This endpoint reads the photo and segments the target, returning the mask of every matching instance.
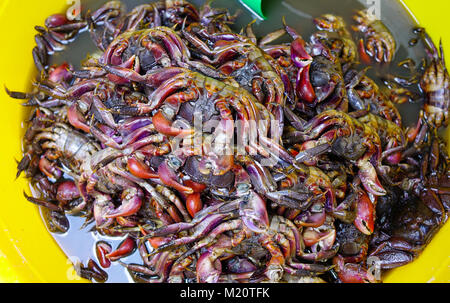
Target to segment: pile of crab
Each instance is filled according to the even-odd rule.
[[[33,56],[40,74],[30,93],[8,92],[11,97],[26,100],[25,105],[33,108],[24,140],[24,156],[18,165],[18,175],[24,172],[40,195],[26,199],[47,209],[47,220],[52,232],[68,232],[68,215],[82,215],[97,234],[127,238],[115,249],[105,241],[97,242],[95,249],[97,255],[78,269],[82,277],[99,281],[107,281],[106,269],[114,262],[121,263],[136,282],[380,282],[380,271],[409,263],[417,257],[446,220],[450,204],[447,146],[438,135],[438,129],[448,123],[449,81],[442,50],[438,50],[423,30],[416,31],[425,43],[429,55],[410,80],[391,76],[382,85],[367,75],[369,65],[387,66],[392,63],[397,47],[392,34],[381,22],[364,11],[357,12],[348,26],[339,16],[323,15],[313,20],[318,29],[307,41],[285,22],[283,28],[258,40],[249,24],[239,35],[230,28],[236,17],[225,10],[206,5],[199,9],[181,0],[168,0],[139,6],[127,13],[120,1],[108,2],[96,11],[86,12],[81,20],[70,21],[63,15],[51,15],[38,30]],[[52,55],[65,49],[82,33],[88,31],[99,51],[83,60],[81,69],[74,69],[71,64],[51,65]],[[405,127],[395,103],[412,101],[424,103],[416,126]],[[129,264],[121,260],[136,250],[142,258],[142,264]],[[289,39],[286,43],[275,44],[279,38]],[[409,88],[415,85],[419,93]]]

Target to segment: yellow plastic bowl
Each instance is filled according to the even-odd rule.
[[[30,50],[34,47],[35,25],[42,25],[46,16],[64,10],[67,6],[67,0],[21,0],[0,0],[0,114],[5,128],[2,132],[0,153],[2,161],[0,174],[0,282],[81,282],[86,280],[77,279],[71,264],[43,225],[40,215],[36,207],[25,201],[22,192],[29,186],[23,177],[15,180],[16,168],[16,160],[21,159],[21,140],[24,131],[20,124],[25,119],[23,109],[18,102],[11,99],[5,94],[3,87],[5,84],[10,90],[25,91],[30,87],[30,80],[35,72]],[[450,224],[446,224],[419,258],[411,264],[394,270],[385,278],[384,282],[450,282]],[[450,50],[450,32],[447,31],[450,2],[446,0],[434,0],[432,5],[424,0],[405,0],[406,4],[417,18],[418,22],[426,27],[436,42],[442,36],[445,50]],[[448,55],[446,62],[450,62]]]

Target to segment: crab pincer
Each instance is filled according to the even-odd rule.
[[[298,69],[297,77],[296,82],[296,90],[298,97],[305,101],[309,103],[313,103],[315,101],[316,97],[314,89],[310,81],[310,69],[313,58],[306,49],[306,43],[302,37],[292,28],[286,25],[285,26],[286,30],[291,36],[294,39],[291,44],[291,60]]]
[[[141,208],[143,195],[143,191],[136,187],[134,188],[129,188],[124,190],[121,196],[122,200],[122,204],[116,209],[109,212],[105,215],[105,218],[113,218],[124,217],[132,215],[136,213]]]
[[[371,235],[374,231],[375,219],[375,209],[374,205],[365,191],[361,191],[357,194],[359,195],[357,203],[357,212],[356,217],[354,223],[358,230],[367,235]]]
[[[160,110],[153,116],[152,121],[157,131],[163,134],[168,136],[179,137],[179,138],[189,136],[194,134],[194,130],[192,129],[185,129],[177,128],[173,126],[171,121],[165,117],[164,113]]]
[[[136,242],[133,238],[129,237],[128,237],[120,243],[116,250],[112,251],[104,256],[111,261],[116,261],[132,254],[136,248]]]
[[[109,268],[111,266],[111,262],[106,256],[112,252],[112,248],[111,245],[106,242],[102,241],[100,241],[96,243],[95,248],[96,255],[101,267],[105,268]]]
[[[175,172],[169,165],[167,161],[163,161],[158,168],[158,175],[161,181],[166,185],[177,190],[186,194],[191,194],[193,193],[193,189],[189,187],[183,185],[178,181],[178,177]]]
[[[338,254],[337,256],[333,258],[333,263],[336,267],[336,270],[340,280],[346,283],[376,283],[377,281],[376,277],[370,272],[362,265],[353,263],[345,263],[344,258]]]
[[[151,168],[141,161],[136,157],[132,156],[127,161],[127,167],[130,172],[135,176],[142,179],[154,179],[159,178],[159,175],[151,170]]]
[[[386,194],[386,191],[383,186],[379,180],[378,175],[374,166],[368,160],[360,159],[357,164],[359,169],[358,174],[360,178],[365,189],[370,193],[376,196],[382,196]]]

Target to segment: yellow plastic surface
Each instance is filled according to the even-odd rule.
[[[34,45],[35,25],[43,25],[46,16],[63,10],[67,7],[66,0],[0,0],[0,119],[2,127],[0,145],[0,269],[0,282],[79,282],[85,280],[77,280],[71,264],[43,225],[37,208],[26,201],[23,196],[23,190],[29,188],[24,178],[15,179],[16,169],[16,161],[21,159],[21,140],[24,131],[20,124],[26,117],[19,101],[11,100],[2,89],[6,85],[10,90],[25,91],[30,88],[30,80],[35,72],[31,52]],[[448,222],[436,236],[420,257],[411,264],[395,270],[388,274],[383,282],[450,282],[450,225]],[[445,50],[450,50],[450,33],[448,29],[449,21],[450,1],[444,0],[425,1],[421,0],[404,0],[421,24],[425,25],[436,42],[442,36]]]

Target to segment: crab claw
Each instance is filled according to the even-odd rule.
[[[154,87],[158,87],[162,85],[166,81],[185,71],[184,69],[177,67],[170,67],[156,70],[148,73],[144,76],[132,69],[119,66],[107,65],[103,65],[104,70],[110,74],[118,76],[120,78],[127,79],[134,82],[144,83],[149,86]]]
[[[116,250],[112,251],[106,255],[104,256],[111,261],[116,261],[132,254],[136,248],[136,242],[133,238],[129,237],[126,238],[126,239],[121,242]]]
[[[314,89],[310,81],[309,72],[310,68],[313,58],[307,51],[305,42],[297,33],[286,26],[288,33],[290,33],[294,40],[291,44],[291,59],[294,64],[299,70],[297,76],[296,87],[297,96],[309,103],[312,103],[315,99],[315,94]]]
[[[424,112],[422,109],[419,114],[419,118],[416,126],[411,128],[407,128],[406,132],[406,136],[408,143],[411,143],[415,141],[419,134],[422,128]]]
[[[207,251],[200,256],[197,262],[196,270],[197,272],[197,281],[200,283],[218,283],[219,279],[222,272],[222,266],[220,261],[217,257],[213,251]]]
[[[295,65],[299,68],[303,68],[310,65],[312,63],[313,59],[311,55],[307,52],[305,47],[306,45],[305,41],[301,38],[296,38],[291,44],[291,59]]]
[[[61,170],[57,168],[55,163],[51,162],[44,156],[42,156],[39,162],[39,167],[40,171],[50,178],[54,178],[57,179],[61,178],[62,174],[63,174]]]
[[[61,26],[68,23],[69,21],[65,15],[63,14],[52,14],[54,15],[50,15],[45,21],[45,26],[49,28],[53,28],[56,27]]]
[[[400,163],[402,159],[402,152],[396,152],[386,157],[387,162],[392,165],[396,165]]]
[[[357,214],[354,223],[358,230],[367,235],[371,235],[374,230],[374,219],[375,211],[374,206],[366,192],[360,190],[357,205]]]
[[[299,98],[309,103],[313,103],[316,99],[316,95],[313,87],[310,81],[310,65],[308,65],[298,70],[299,71],[297,76],[296,85],[296,91]]]
[[[362,39],[360,39],[359,44],[359,52],[361,60],[364,63],[369,65],[370,63],[371,65],[371,58],[369,54],[367,52],[364,44],[364,40]]]
[[[231,247],[231,239],[227,236],[221,235],[218,240],[203,253],[198,259],[196,267],[197,275],[197,283],[217,283],[222,273],[222,264],[220,258],[225,254],[227,254],[228,248]]]
[[[105,228],[112,224],[114,220],[113,218],[106,218],[106,214],[110,213],[109,212],[114,210],[114,206],[109,195],[99,194],[97,194],[95,198],[93,209],[93,213],[97,228]]]
[[[169,136],[177,137],[185,137],[193,134],[195,130],[191,129],[181,129],[173,127],[171,121],[166,118],[162,112],[163,111],[159,111],[153,116],[152,121],[157,131],[162,134]]]
[[[68,82],[72,79],[72,75],[70,71],[70,67],[71,68],[67,62],[64,62],[63,64],[56,67],[49,73],[49,79],[50,81],[55,83]]]
[[[194,218],[196,213],[203,209],[203,204],[200,193],[193,193],[195,194],[188,195],[186,198],[186,207],[188,211],[192,218]]]
[[[141,208],[143,192],[137,188],[127,188],[122,194],[122,204],[116,209],[109,212],[105,215],[105,218],[111,218],[124,217],[129,216],[134,214]]]
[[[378,178],[376,170],[370,162],[366,160],[361,160],[357,163],[359,170],[358,174],[365,189],[370,193],[376,196],[382,196],[386,195],[386,191],[381,184]]]
[[[255,192],[251,191],[248,197],[248,200],[245,200],[240,203],[240,215],[242,216],[242,220],[245,226],[250,230],[256,233],[262,233],[267,231],[269,226],[269,219],[266,206],[266,202]]]
[[[61,183],[60,183],[57,188],[57,192],[56,199],[60,202],[64,204],[69,202],[80,197],[80,193],[78,188],[74,182],[72,181],[65,181]]]
[[[317,201],[312,204],[308,210],[302,212],[294,219],[294,223],[301,226],[310,227],[319,227],[323,225],[325,221],[327,216],[326,215],[325,206],[324,208],[321,201]]]
[[[159,178],[159,175],[154,172],[144,163],[134,157],[130,157],[127,162],[127,167],[130,172],[135,176],[139,178],[146,179],[154,179]]]
[[[351,263],[346,264],[343,257],[339,255],[333,258],[333,265],[335,265],[338,276],[341,281],[345,283],[373,283],[377,282],[376,278],[373,275],[360,265]]]
[[[138,73],[140,72],[140,66],[139,59],[140,58],[135,55],[131,57],[126,61],[120,65],[118,66],[127,69],[131,69]],[[129,84],[130,80],[126,78],[118,76],[114,74],[108,74],[108,79],[112,82],[116,84]]]
[[[179,191],[185,194],[191,194],[194,192],[192,188],[188,187],[185,186],[176,181],[177,180],[177,176],[173,170],[171,169],[166,161],[163,161],[158,168],[158,174],[161,181],[162,182],[166,185]]]
[[[80,129],[87,133],[90,133],[90,127],[83,116],[79,111],[78,108],[78,104],[77,102],[73,102],[71,106],[68,107],[67,112],[67,117],[70,124],[74,127],[78,129]]]

